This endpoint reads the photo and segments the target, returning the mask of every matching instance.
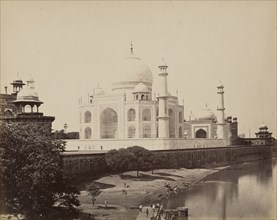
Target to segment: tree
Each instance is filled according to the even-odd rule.
[[[96,196],[97,198],[101,193],[100,187],[96,184],[94,183],[90,183],[92,184],[87,185],[87,190],[90,196],[91,196],[92,204],[94,206],[96,200]]]
[[[126,149],[122,148],[118,150],[116,150],[114,149],[109,151],[105,156],[105,159],[108,166],[114,171],[121,172],[128,171],[130,167],[130,161],[132,157],[132,154]]]
[[[136,170],[137,172],[137,177],[139,177],[139,171],[144,170],[150,169],[152,167],[151,152],[151,151],[139,146],[135,146],[131,147],[128,147],[127,150],[128,151],[130,152],[132,156],[130,158],[130,169],[132,170]]]
[[[53,131],[53,135],[52,133],[54,139],[67,139],[67,133],[66,135],[65,130],[61,129],[63,130],[58,131],[57,129],[54,133]]]
[[[112,170],[122,172],[130,170],[136,170],[137,172],[137,177],[139,177],[139,171],[144,170],[150,169],[152,168],[152,164],[151,151],[148,150],[142,147],[136,146],[132,146],[134,147],[129,147],[126,149],[122,148],[118,150],[112,150],[107,153],[105,158],[107,164]]]
[[[55,132],[52,132],[52,135],[54,139],[79,139],[79,132],[65,132],[65,130],[61,129],[63,130],[58,131],[57,129]]]
[[[152,174],[154,174],[154,170],[158,168],[165,168],[167,164],[166,161],[165,155],[158,153],[160,154],[152,154],[151,157],[151,164]]]
[[[63,175],[62,170],[62,159],[59,153],[64,150],[64,143],[58,140],[52,140],[52,136],[45,126],[41,124],[28,123],[0,123],[0,194],[1,198],[0,207],[0,211],[16,214],[23,214],[26,219],[57,219],[61,209],[66,211],[67,214],[76,214],[76,208],[79,204],[77,197],[79,193],[74,187],[70,185]]]

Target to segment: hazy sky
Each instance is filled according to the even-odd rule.
[[[53,129],[62,129],[64,122],[69,125],[68,130],[79,130],[79,120],[78,99],[83,95],[83,101],[98,83],[108,92],[111,88],[111,84],[118,76],[113,75],[113,70],[119,60],[128,55],[131,41],[133,41],[135,54],[140,57],[151,68],[154,79],[153,89],[157,91],[158,70],[157,66],[161,64],[163,57],[169,68],[169,91],[174,95],[179,90],[180,104],[184,98],[186,120],[191,110],[195,115],[207,104],[215,112],[218,105],[217,86],[221,80],[225,87],[225,100],[226,114],[238,117],[239,125],[239,132],[248,135],[250,128],[252,136],[263,121],[276,136],[276,1],[217,1],[213,2],[199,1],[124,2],[66,1],[1,1],[1,92],[4,93],[4,86],[9,84],[16,77],[17,71],[22,80],[28,80],[30,73],[35,80],[40,99],[44,102],[41,108],[45,115],[54,115],[56,119],[53,124]]]

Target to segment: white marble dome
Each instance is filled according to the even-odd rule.
[[[31,80],[27,81],[27,86],[24,87],[17,95],[16,103],[17,102],[21,101],[28,102],[40,102],[39,100],[38,93],[35,91],[34,82],[31,78]]]
[[[198,117],[198,120],[215,120],[216,118],[216,117],[213,111],[207,107],[203,109],[199,112],[197,119]]]
[[[135,54],[130,54],[129,56],[120,61],[114,71],[114,73],[117,78],[113,84],[112,85],[112,90],[133,89],[134,89],[137,84],[141,82],[145,84],[148,89],[152,89],[153,76],[151,71],[149,67],[139,58],[134,55]]]
[[[149,91],[147,87],[144,83],[141,83],[137,84],[137,85],[134,89],[133,93],[149,93]]]

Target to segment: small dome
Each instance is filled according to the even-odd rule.
[[[195,115],[191,113],[189,117],[189,120],[192,121],[196,120],[196,119]]]
[[[132,93],[149,93],[149,91],[147,87],[144,83],[141,83],[137,84],[138,85],[134,88],[134,92]]]
[[[105,93],[105,92],[102,88],[98,86],[97,88],[94,88],[93,93],[95,95],[104,95]]]
[[[14,81],[10,84],[13,85],[25,85],[21,79],[15,79],[17,80],[12,80]]]
[[[17,99],[13,102],[32,102],[41,103],[41,101],[39,99],[38,94],[35,90],[34,84],[34,80],[32,79],[28,81],[27,82],[27,86],[22,89],[17,95]]]
[[[217,87],[218,88],[224,88],[224,86],[222,82],[221,81]]]
[[[198,120],[215,120],[216,118],[216,117],[212,110],[207,107],[203,109],[202,109],[198,115]]]
[[[268,129],[267,125],[264,123],[262,123],[259,128],[260,129]]]

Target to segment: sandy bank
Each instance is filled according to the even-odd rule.
[[[172,186],[177,186],[179,191],[185,188],[185,183],[191,183],[192,185],[196,182],[211,174],[226,168],[224,166],[211,169],[187,169],[183,168],[179,169],[165,169],[155,170],[153,175],[151,171],[145,172],[140,172],[140,178],[136,178],[136,172],[127,172],[120,175],[111,175],[103,177],[95,181],[95,182],[100,184],[102,188],[102,192],[96,201],[96,205],[92,207],[90,198],[85,190],[81,191],[79,198],[81,205],[80,207],[84,213],[90,213],[96,216],[96,219],[118,219],[122,220],[126,219],[130,220],[135,219],[139,211],[135,209],[131,209],[130,207],[138,206],[140,204],[148,206],[153,202],[160,201],[161,195],[167,193],[163,184],[168,183]],[[105,198],[108,202],[108,207],[111,209],[104,209],[104,204]]]

